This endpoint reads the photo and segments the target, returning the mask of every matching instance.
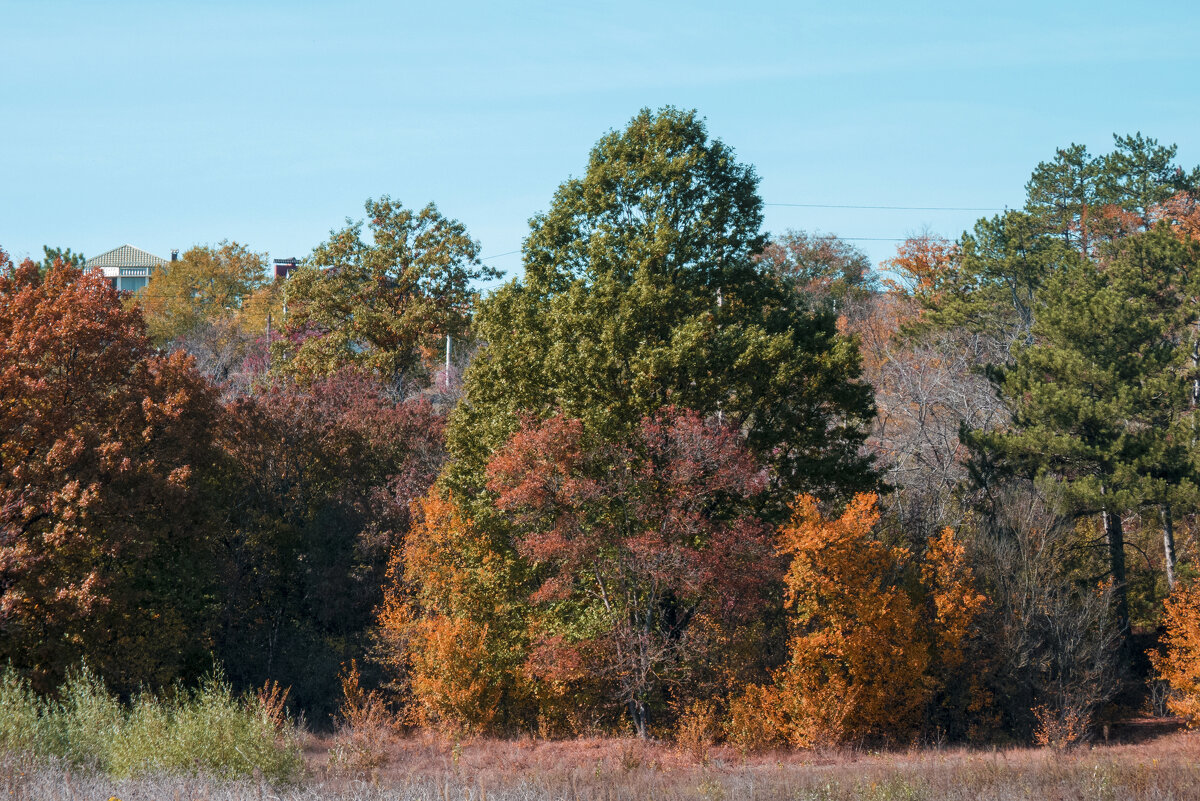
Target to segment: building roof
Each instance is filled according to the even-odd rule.
[[[133,246],[126,244],[86,260],[85,269],[98,268],[139,267],[155,267],[167,264],[166,260]]]

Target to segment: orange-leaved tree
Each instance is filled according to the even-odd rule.
[[[967,735],[978,726],[975,719],[990,706],[990,696],[978,677],[978,666],[970,663],[976,623],[986,604],[986,597],[978,591],[974,572],[968,561],[964,544],[956,538],[953,529],[948,527],[929,539],[921,568],[921,582],[926,601],[924,612],[930,646],[930,686],[933,696],[927,724],[955,736]]]
[[[1169,710],[1186,719],[1190,727],[1200,726],[1200,581],[1194,581],[1186,586],[1180,585],[1165,602],[1165,618],[1164,653],[1151,652],[1151,658],[1160,679],[1168,683],[1172,692],[1167,702]]]
[[[898,246],[896,256],[883,263],[888,271],[896,275],[899,280],[890,279],[885,282],[891,290],[910,295],[927,304],[935,303],[946,289],[947,282],[951,279],[958,254],[956,245],[943,237],[927,232],[907,239]]]
[[[791,616],[788,662],[774,674],[773,687],[751,686],[731,702],[728,734],[736,744],[752,748],[783,739],[801,747],[851,742],[909,740],[921,725],[927,702],[960,678],[975,620],[984,605],[965,557],[965,550],[949,528],[930,539],[923,562],[913,562],[907,549],[888,546],[873,536],[879,517],[877,495],[857,494],[837,518],[823,517],[814,498],[803,494],[794,502],[792,519],[779,530],[779,550],[792,558],[785,579],[785,600]]]
[[[872,531],[879,518],[876,494],[858,493],[838,519],[823,518],[813,497],[804,495],[795,500],[792,520],[780,529],[779,549],[793,558],[785,578],[785,600],[793,616],[788,663],[775,678],[787,718],[786,737],[794,744],[805,747],[826,742],[903,739],[915,731],[928,690],[925,674],[929,663],[929,652],[918,610],[899,582],[908,551],[873,540]]]
[[[514,594],[506,587],[514,578],[514,565],[455,502],[435,488],[413,505],[415,523],[403,546],[393,551],[384,588],[384,600],[378,615],[380,651],[398,691],[408,696],[412,722],[469,730],[486,730],[502,723],[504,717],[526,692],[519,666],[522,617],[503,602]]]
[[[43,277],[30,261],[15,269],[0,252],[0,657],[31,673],[40,689],[54,686],[68,666],[83,657],[111,683],[123,689],[172,681],[192,670],[203,670],[211,574],[212,504],[205,502],[220,455],[213,438],[223,419],[215,391],[195,372],[188,356],[163,356],[151,349],[139,310],[126,308],[102,276],[58,262]]]

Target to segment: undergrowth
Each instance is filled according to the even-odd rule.
[[[40,697],[10,666],[0,673],[0,750],[58,759],[119,778],[156,774],[200,773],[230,779],[255,774],[275,782],[294,781],[304,768],[296,727],[266,695],[237,698],[221,676],[208,677],[195,689],[178,688],[165,694],[142,693],[126,705],[107,690],[100,679],[85,667],[72,672],[57,698]]]

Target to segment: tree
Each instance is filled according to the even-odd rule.
[[[213,440],[224,422],[214,393],[182,354],[163,356],[152,351],[138,311],[122,308],[116,293],[102,277],[57,261],[43,278],[31,261],[14,270],[0,253],[0,634],[0,657],[32,673],[42,690],[55,686],[68,666],[84,658],[116,687],[128,691],[144,684],[164,684],[203,671],[211,621],[213,504],[221,456]]]
[[[798,488],[829,496],[875,485],[875,475],[860,450],[872,412],[870,388],[859,381],[860,364],[854,341],[838,334],[831,312],[812,308],[754,260],[765,244],[754,169],[738,163],[727,145],[711,139],[695,113],[668,109],[640,112],[623,131],[609,133],[593,148],[585,177],[566,181],[558,189],[548,212],[534,216],[524,248],[525,276],[502,287],[481,306],[475,329],[485,345],[466,374],[464,399],[452,417],[448,435],[459,494],[472,497],[481,487],[483,466],[528,412],[545,418],[560,411],[598,435],[619,440],[660,408],[671,405],[717,416],[744,433],[751,451],[773,467],[773,497],[780,511]]]
[[[860,382],[856,343],[838,333],[832,312],[813,308],[754,260],[765,243],[754,169],[738,163],[724,143],[710,139],[696,113],[666,109],[638,114],[625,130],[609,133],[593,149],[585,176],[561,184],[548,211],[534,217],[524,248],[525,276],[502,287],[481,304],[473,329],[484,344],[466,372],[462,397],[447,426],[450,461],[439,484],[461,519],[470,520],[477,565],[504,565],[503,579],[454,615],[495,637],[509,665],[525,665],[550,644],[541,627],[548,619],[537,592],[548,568],[524,548],[530,529],[521,529],[488,488],[488,464],[530,419],[577,420],[586,452],[613,453],[639,442],[644,421],[673,406],[738,431],[753,458],[767,468],[768,484],[757,513],[769,519],[781,515],[794,486],[832,497],[877,482],[869,459],[860,452],[871,410],[870,388]],[[584,688],[543,672],[528,689],[536,699],[522,709],[520,681],[505,678],[506,723],[523,725]],[[625,611],[595,617],[595,602],[583,608],[573,602],[554,608],[561,621],[549,633],[563,635],[568,646],[599,619],[611,633]],[[635,725],[661,697],[650,674],[629,688]],[[409,596],[425,598],[425,572],[404,579]],[[488,609],[500,606],[512,615],[500,637]],[[449,568],[457,563],[449,552],[431,557]],[[442,612],[417,606],[416,613],[434,620]],[[622,497],[612,503],[635,504],[637,497]]]
[[[990,710],[980,722],[992,730],[1042,739],[1046,745],[1068,746],[1090,737],[1096,713],[1115,696],[1122,664],[1120,630],[1116,621],[1113,581],[1095,579],[1105,575],[1104,558],[1086,545],[1094,536],[1094,522],[1063,513],[1065,505],[1022,479],[991,487],[988,506],[981,509],[973,539],[977,574],[990,602],[979,622],[984,645],[972,663],[972,675],[988,694]]]
[[[868,742],[901,742],[911,738],[925,719],[930,734],[945,735],[945,723],[955,723],[959,737],[979,704],[979,689],[971,675],[978,620],[987,605],[966,558],[966,550],[949,527],[927,541],[923,559],[913,559],[906,548],[886,545],[879,537],[878,496],[864,493],[855,496],[837,518],[824,516],[811,495],[796,498],[792,519],[777,530],[777,549],[791,559],[784,578],[790,633],[786,663],[773,672],[771,686],[748,684],[730,701],[729,735],[744,746],[760,748],[783,740],[800,747]]]
[[[1084,258],[1058,239],[1047,235],[1040,220],[1027,212],[1008,211],[988,219],[980,219],[970,233],[964,233],[957,244],[953,273],[922,318],[926,327],[944,328],[963,327],[974,332],[989,332],[1005,346],[1028,341],[1041,288],[1056,272]]]
[[[817,302],[830,304],[838,311],[845,313],[845,304],[861,300],[877,288],[878,282],[872,271],[869,257],[857,247],[831,234],[811,234],[801,230],[789,230],[782,235],[772,239],[758,257],[762,264],[786,284]]]
[[[779,549],[792,558],[785,579],[787,604],[793,615],[788,664],[776,675],[776,684],[787,721],[786,731],[789,741],[802,747],[867,739],[886,740],[903,739],[915,731],[928,690],[924,676],[929,664],[929,651],[919,612],[898,581],[908,554],[903,548],[891,548],[869,537],[879,517],[875,495],[859,494],[837,520],[823,519],[813,498],[803,495],[796,500],[793,519],[779,530]]]
[[[924,308],[932,308],[937,304],[956,267],[958,252],[957,246],[940,236],[927,231],[908,238],[898,245],[896,255],[883,263],[887,270],[895,274],[898,280],[890,279],[884,283],[888,289],[900,294],[910,296]]]
[[[1101,159],[1097,191],[1103,201],[1124,211],[1137,215],[1142,231],[1152,223],[1152,209],[1179,192],[1194,192],[1200,188],[1200,166],[1187,173],[1173,161],[1177,151],[1176,145],[1162,146],[1156,140],[1138,133],[1134,135],[1118,136],[1114,134],[1114,150]]]
[[[1102,515],[1116,595],[1118,627],[1127,638],[1129,626],[1122,514],[1146,504],[1159,505],[1195,498],[1196,486],[1188,443],[1193,439],[1189,371],[1196,314],[1189,285],[1197,257],[1195,250],[1179,240],[1164,226],[1125,241],[1120,252],[1104,267],[1081,259],[1053,276],[1042,289],[1030,345],[1016,347],[1013,366],[995,371],[997,386],[1014,413],[1009,430],[972,433],[968,441],[982,457],[979,464],[1058,484],[1067,507],[1076,515]]]
[[[541,423],[531,418],[489,462],[487,487],[496,497],[496,508],[512,517],[517,553],[540,568],[541,583],[530,598],[539,610],[530,667],[534,674],[565,681],[579,671],[602,682],[604,693],[627,709],[638,736],[646,737],[653,711],[664,706],[667,695],[692,694],[706,664],[715,658],[716,641],[732,637],[737,626],[754,620],[765,606],[764,590],[775,572],[767,528],[752,515],[751,500],[766,487],[765,477],[735,431],[688,412],[667,411],[642,421],[631,441],[588,447],[581,422],[557,416]]]
[[[363,222],[351,223],[318,246],[302,268],[290,276],[286,287],[287,318],[281,330],[285,336],[272,345],[280,367],[292,375],[307,378],[324,375],[346,365],[357,365],[392,383],[408,377],[420,378],[426,360],[439,351],[447,336],[462,337],[468,331],[474,296],[473,281],[500,276],[478,260],[479,247],[460,222],[443,217],[433,204],[412,212],[386,196],[365,203],[370,241],[363,241]]]
[[[219,545],[222,606],[216,652],[237,686],[255,686],[270,678],[292,687],[293,702],[322,719],[336,701],[338,667],[367,649],[390,552],[404,540],[411,526],[410,504],[425,493],[442,465],[442,417],[425,398],[399,400],[375,378],[348,368],[305,385],[281,378],[232,403],[235,428],[224,444],[235,459],[237,484],[225,503],[227,519]]]
[[[513,556],[461,510],[460,506],[434,489],[413,505],[416,519],[412,533],[392,552],[378,616],[380,655],[395,688],[410,704],[414,722],[482,732],[520,719],[533,693],[522,667],[528,646],[522,604],[522,573]]]
[[[224,241],[215,247],[197,246],[185,251],[180,258],[153,272],[147,285],[133,300],[142,306],[150,337],[156,344],[164,345],[193,334],[206,325],[218,325],[234,318],[250,296],[266,285],[266,254],[255,253],[237,242]]]
[[[43,275],[58,263],[76,268],[83,269],[86,260],[82,253],[74,252],[69,248],[43,246],[44,256],[40,268]]]
[[[976,331],[998,330],[1003,343],[1027,342],[1039,290],[1055,272],[1077,260],[1103,260],[1107,244],[1149,229],[1159,208],[1177,193],[1193,190],[1200,181],[1200,166],[1187,173],[1173,161],[1176,148],[1139,135],[1114,137],[1115,148],[1111,153],[1094,156],[1078,143],[1058,150],[1054,159],[1037,165],[1027,185],[1026,208],[979,220],[972,231],[961,236],[953,269],[936,298],[926,298],[925,323],[942,328],[966,326]]]
[[[1092,157],[1085,146],[1073,143],[1068,148],[1058,148],[1054,161],[1038,163],[1026,187],[1028,211],[1047,233],[1061,238],[1063,244],[1086,257],[1092,253],[1093,239],[1091,232],[1100,205],[1098,183],[1102,162]]]

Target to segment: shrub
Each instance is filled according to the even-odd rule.
[[[1160,679],[1169,684],[1171,691],[1166,700],[1166,706],[1171,712],[1184,718],[1190,727],[1200,726],[1200,580],[1178,589],[1165,601],[1165,653],[1151,653],[1151,659]]]
[[[41,716],[41,701],[24,680],[10,667],[0,674],[0,749],[18,752],[32,752],[38,750],[44,737]]]
[[[228,779],[252,774],[257,769],[265,777],[277,782],[295,779],[303,766],[295,727],[254,697],[239,700],[219,676],[207,678],[195,691],[179,688],[165,697],[144,693],[127,706],[107,691],[102,681],[86,667],[72,672],[57,700],[36,696],[29,684],[10,667],[0,674],[0,749],[30,753],[39,757],[57,757],[119,777],[159,773],[204,773]]]
[[[730,701],[728,716],[725,723],[726,740],[744,753],[766,750],[782,743],[785,724],[778,690],[772,686],[749,685]]]
[[[1034,734],[1034,741],[1041,746],[1061,750],[1072,748],[1084,742],[1090,736],[1091,716],[1069,706],[1055,708],[1045,705],[1032,709],[1037,725]]]
[[[261,707],[256,696],[240,700],[232,695],[229,685],[218,677],[209,677],[194,691],[181,691],[169,702],[147,694],[138,697],[128,712],[118,737],[113,741],[109,754],[108,772],[122,777],[142,773],[173,773],[197,770],[224,777],[251,775],[257,769],[272,781],[285,781],[296,777],[303,766],[295,731],[290,725],[279,727],[268,709]]]
[[[694,758],[697,762],[704,763],[708,762],[709,752],[719,733],[719,723],[716,705],[712,700],[696,700],[686,706],[679,715],[675,728],[675,742],[680,749]]]
[[[329,768],[335,774],[350,774],[369,773],[387,764],[387,745],[396,733],[396,719],[388,710],[378,691],[367,691],[362,688],[357,664],[353,659],[348,668],[344,668],[340,678],[344,699],[338,714],[336,735],[329,753]]]

